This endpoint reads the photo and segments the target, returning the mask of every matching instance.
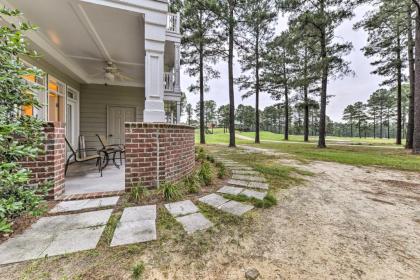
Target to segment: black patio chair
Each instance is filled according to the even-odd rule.
[[[101,135],[97,134],[96,134],[101,144],[102,148],[99,152],[103,152],[106,158],[105,168],[107,165],[111,155],[112,155],[112,159],[114,164],[118,169],[120,167],[119,166],[116,162],[116,155],[119,154],[120,164],[121,166],[122,164],[123,153],[125,159],[125,146],[121,144],[109,144],[106,138]]]
[[[68,140],[69,139],[65,138],[66,143],[69,148],[71,153],[68,157],[66,161],[65,168],[65,175],[66,175],[68,168],[68,166],[74,163],[79,162],[85,162],[93,160],[96,160],[96,166],[98,166],[99,171],[102,178],[102,169],[103,171],[102,164],[102,159],[99,153],[95,150],[98,154],[82,157],[78,155],[83,154],[79,152],[81,151],[75,149]],[[74,161],[70,160],[74,159]]]

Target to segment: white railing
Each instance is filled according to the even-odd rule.
[[[164,72],[164,90],[167,91],[174,91],[174,74],[171,72]]]
[[[172,13],[168,13],[167,20],[167,30],[172,32],[179,33],[180,33],[180,14],[178,13],[176,14]]]

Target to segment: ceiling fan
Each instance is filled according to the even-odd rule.
[[[107,61],[106,64],[106,66],[104,68],[105,72],[104,77],[106,81],[112,82],[116,80],[116,79],[122,81],[134,81],[134,79],[129,76],[122,73],[121,74],[121,70],[111,61]]]

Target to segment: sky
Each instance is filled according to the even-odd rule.
[[[354,76],[348,76],[340,80],[330,80],[328,86],[328,95],[334,95],[327,107],[327,114],[335,121],[341,121],[343,111],[346,106],[355,102],[360,101],[366,102],[372,92],[378,89],[382,80],[379,76],[372,74],[373,68],[370,64],[370,60],[364,56],[361,50],[367,43],[367,34],[362,30],[353,30],[353,25],[362,19],[369,7],[364,6],[356,9],[354,18],[344,22],[336,29],[336,40],[349,41],[353,43],[353,51],[345,58],[351,62],[350,68],[355,72]],[[228,79],[227,62],[221,61],[214,66],[220,73],[220,78],[209,81],[210,90],[205,95],[205,100],[215,100],[218,106],[228,104],[229,100],[228,95]],[[185,73],[185,69],[181,69],[181,87],[187,96],[187,102],[192,104],[194,108],[199,99],[199,95],[188,92],[187,87],[194,83],[195,78]],[[244,100],[241,99],[242,94],[237,86],[235,86],[235,106],[241,104],[254,106],[255,100],[254,96]],[[276,28],[276,34],[287,28],[287,18],[279,14],[279,16]],[[268,95],[262,93],[260,97],[260,105],[262,109],[275,103]],[[239,62],[235,62],[234,69],[234,76],[238,77],[241,71]]]

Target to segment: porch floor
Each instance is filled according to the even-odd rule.
[[[94,162],[87,162],[85,163],[75,163],[69,166],[65,180],[65,190],[64,195],[82,194],[104,192],[112,192],[125,190],[125,165],[123,164],[119,169],[110,162],[107,167],[103,170],[103,174],[102,178]]]

